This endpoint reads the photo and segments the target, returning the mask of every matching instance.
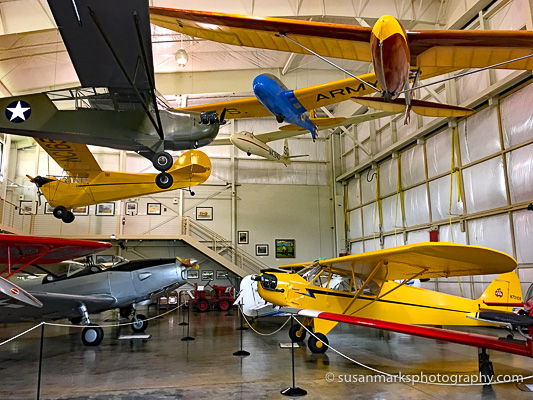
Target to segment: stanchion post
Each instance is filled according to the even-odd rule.
[[[187,320],[187,324],[186,322],[187,328],[187,336],[181,339],[181,341],[191,341],[195,340],[195,338],[190,336],[189,333],[190,323],[189,325],[190,317],[190,304],[188,307]]]
[[[248,351],[244,350],[243,349],[243,330],[245,329],[240,329],[240,350],[237,351],[232,354],[235,356],[249,356],[250,354]],[[241,317],[241,328],[243,328],[242,323],[243,325],[243,316],[241,308],[239,306],[239,309]]]
[[[39,362],[38,373],[37,394],[36,398],[39,400],[40,396],[41,377],[42,369],[42,358],[43,354],[44,336],[44,329],[45,325],[43,322],[41,325],[41,332],[40,349]]]
[[[291,336],[291,351],[292,371],[292,387],[287,388],[281,391],[280,393],[285,396],[290,397],[299,397],[307,395],[307,391],[301,388],[295,386],[295,378],[294,355],[294,341]],[[293,320],[294,316],[291,316],[291,329],[293,326]]]
[[[244,326],[243,321],[243,316],[242,309],[243,305],[243,301],[241,298],[241,302],[239,307],[240,323],[240,327],[239,327],[235,330],[247,330],[248,328]]]
[[[185,313],[183,313],[183,315],[182,322],[177,325],[183,326],[188,325],[188,322],[185,322]],[[180,293],[179,298],[180,304],[183,304],[182,299],[180,297],[183,293],[181,290]],[[187,304],[188,309],[191,307],[189,306],[191,305]]]

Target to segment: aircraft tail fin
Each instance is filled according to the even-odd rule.
[[[438,117],[460,117],[474,114],[474,110],[468,108],[433,102],[411,99],[411,109],[417,114],[425,116]],[[354,96],[350,98],[355,102],[362,105],[387,112],[398,113],[404,112],[406,107],[405,98],[397,98],[391,101],[387,101],[382,97],[362,97]]]
[[[478,298],[479,309],[485,309],[489,308],[493,310],[496,308],[498,311],[505,312],[512,312],[513,307],[494,307],[488,306],[484,303],[519,303],[523,301],[520,281],[515,271],[501,274],[494,280],[490,284],[480,297]]]

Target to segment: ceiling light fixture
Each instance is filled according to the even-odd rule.
[[[179,67],[183,67],[187,64],[188,60],[188,55],[186,51],[183,47],[183,35],[181,35],[181,47],[175,54],[175,60]]]

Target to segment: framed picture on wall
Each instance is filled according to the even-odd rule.
[[[96,205],[96,210],[95,215],[98,216],[114,216],[115,212],[115,204],[114,202],[111,202],[107,203],[101,203]]]
[[[255,247],[256,256],[268,256],[269,254],[269,245],[267,244],[256,244]]]
[[[147,206],[147,215],[160,215],[161,213],[161,203],[148,203]]]
[[[188,270],[187,273],[187,278],[190,279],[198,279],[199,277],[199,271],[197,270]]]
[[[249,231],[238,231],[238,244],[249,244]]]
[[[127,202],[125,205],[125,214],[130,216],[137,215],[138,213],[138,203],[136,202]]]
[[[201,279],[206,281],[213,280],[214,278],[214,271],[212,270],[203,270],[201,274]]]
[[[19,206],[19,215],[30,214],[31,214],[34,212],[33,205],[33,201],[27,200],[21,200]]]
[[[226,271],[218,270],[216,272],[216,279],[225,279],[229,276],[228,275]]]
[[[89,215],[89,206],[84,206],[80,207],[76,207],[71,210],[74,215],[79,216],[84,216]]]
[[[213,207],[196,207],[196,220],[204,220],[209,221],[213,220]]]
[[[275,242],[276,254],[276,258],[295,258],[295,240],[293,239],[276,239]]]
[[[44,209],[44,214],[53,214],[54,207],[53,207],[47,202],[45,202]]]

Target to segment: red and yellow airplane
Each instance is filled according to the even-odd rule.
[[[34,138],[39,145],[68,173],[69,177],[61,178],[50,176],[30,178],[37,186],[48,202],[54,208],[53,215],[67,224],[73,222],[75,215],[69,210],[73,208],[141,196],[164,191],[190,187],[201,184],[207,180],[211,173],[211,163],[209,157],[204,153],[198,150],[190,150],[183,153],[166,173],[155,174],[151,173],[134,173],[107,171],[103,171],[86,145],[78,143],[73,143],[57,140]]]
[[[280,270],[300,270],[298,274],[277,270],[267,270],[254,278],[259,281],[258,293],[266,301],[281,307],[278,311],[297,314],[305,317],[303,325],[312,327],[315,336],[309,337],[308,346],[313,353],[322,353],[326,351],[328,342],[326,335],[340,322],[348,323],[443,340],[473,346],[484,349],[494,349],[533,358],[533,317],[513,314],[513,307],[523,303],[519,279],[514,270],[518,263],[506,254],[486,248],[448,243],[420,243],[393,248],[326,260],[280,266]],[[479,299],[469,299],[406,285],[412,279],[453,277],[500,273],[497,279],[492,282]],[[527,330],[527,341],[522,344],[503,342],[494,337],[419,325],[476,326],[486,326],[491,324],[522,327]],[[297,323],[289,333],[294,341],[304,341],[306,331]],[[345,278],[339,284],[338,276]],[[329,283],[336,281],[335,287]]]
[[[412,99],[410,94],[419,80],[444,74],[467,68],[502,68],[520,70],[533,70],[533,31],[433,30],[418,30],[406,31],[396,18],[386,15],[378,19],[374,27],[368,27],[295,20],[151,7],[151,23],[192,36],[229,44],[297,53],[314,54],[328,62],[324,57],[340,58],[371,62],[374,68],[376,84],[369,86],[367,78],[354,77],[345,83],[352,87],[357,81],[364,82],[366,87],[380,93],[381,97],[348,96],[354,101],[373,108],[390,112],[399,112],[411,109],[420,115],[442,117],[458,117],[472,114],[472,109]],[[409,87],[409,79],[413,79],[413,86]],[[403,92],[406,98],[397,98]]]

